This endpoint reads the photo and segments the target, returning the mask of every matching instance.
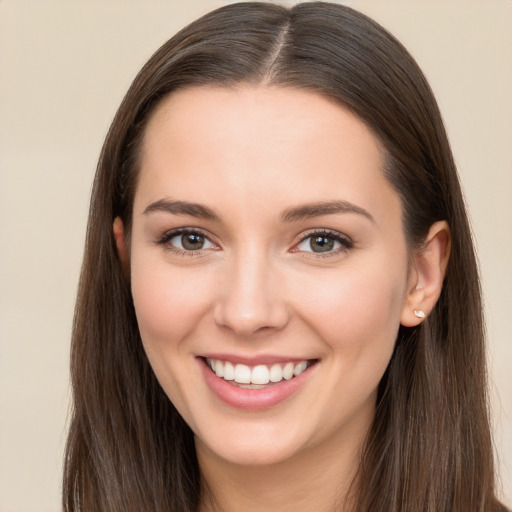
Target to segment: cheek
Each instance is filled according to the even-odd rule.
[[[143,341],[146,346],[150,343],[160,343],[171,344],[185,338],[188,332],[196,327],[201,318],[207,315],[211,287],[205,278],[204,273],[185,272],[173,268],[163,262],[148,263],[143,259],[133,258],[132,263],[132,293],[139,327]]]
[[[131,268],[132,293],[140,334],[145,351],[155,375],[171,401],[191,426],[194,426],[193,415],[189,411],[190,396],[200,396],[200,390],[195,389],[187,377],[195,371],[195,357],[189,357],[194,351],[194,331],[203,319],[209,318],[210,288],[204,278],[191,272],[184,272],[174,268],[162,261],[152,261],[148,258],[132,257]]]
[[[349,422],[367,414],[370,418],[374,412],[377,389],[392,355],[400,323],[400,314],[404,287],[399,279],[373,275],[363,272],[354,272],[349,276],[345,274],[336,287],[317,288],[317,292],[310,297],[309,306],[304,306],[303,320],[322,340],[326,352],[323,361],[326,375],[332,375],[332,386],[325,390],[322,399],[318,398],[318,405],[331,420],[326,422],[322,428],[327,432],[337,428],[341,422]]]
[[[363,270],[354,268],[340,276],[333,276],[330,286],[322,286],[310,287],[313,291],[301,308],[304,320],[319,333],[331,352],[343,355],[343,360],[353,364],[360,359],[366,364],[386,367],[394,346],[400,322],[400,315],[406,287],[405,275],[388,268],[388,272],[369,271],[368,267]]]

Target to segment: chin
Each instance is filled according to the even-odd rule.
[[[204,438],[200,440],[196,435],[196,445],[199,457],[201,451],[207,451],[219,458],[230,464],[245,466],[254,466],[275,465],[286,461],[292,458],[300,452],[304,447],[304,443],[296,439],[284,438],[281,436],[269,433],[251,433],[247,431],[241,434],[233,436],[228,436],[223,439],[217,437],[213,439]]]

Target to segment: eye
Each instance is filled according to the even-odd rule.
[[[209,238],[200,231],[189,229],[182,229],[178,230],[174,230],[166,233],[157,241],[157,245],[162,245],[173,251],[184,254],[184,253],[193,254],[200,251],[210,249],[218,249],[218,246],[212,242]]]
[[[208,248],[212,248],[215,246],[205,236],[199,233],[190,232],[174,236],[169,241],[169,243],[178,248],[182,250],[191,251],[195,251],[204,249]]]
[[[336,254],[348,250],[353,246],[353,242],[340,233],[328,231],[318,231],[310,234],[301,240],[294,250],[298,251],[329,255],[332,254]]]

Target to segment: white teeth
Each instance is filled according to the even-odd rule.
[[[284,364],[274,364],[270,367],[266,365],[259,365],[252,367],[242,364],[233,365],[231,362],[207,358],[207,363],[215,374],[227,381],[234,381],[239,384],[246,384],[263,385],[280,382],[284,379],[289,380],[296,376],[298,376],[306,370],[309,365],[308,361],[305,360],[298,363],[289,362]]]
[[[274,364],[270,369],[270,376],[269,380],[272,382],[278,382],[282,380],[283,379],[283,375],[281,367],[279,364]]]
[[[224,375],[224,366],[220,360],[217,360],[216,359],[214,367],[215,366],[214,370],[217,376],[219,377],[223,377]]]
[[[228,381],[236,379],[235,378],[235,373],[233,364],[229,362],[225,362],[224,367],[224,373],[223,378]]]
[[[284,379],[289,380],[293,377],[294,369],[294,364],[290,362],[286,364],[283,369],[283,375]]]
[[[258,365],[252,369],[251,376],[251,383],[256,384],[268,384],[270,379],[270,373],[268,368],[264,365]]]
[[[297,376],[304,372],[307,367],[307,363],[308,362],[304,361],[295,366],[294,371],[294,376]]]
[[[251,370],[248,366],[241,364],[237,364],[234,369],[234,378],[235,382],[242,384],[247,384],[251,383]]]

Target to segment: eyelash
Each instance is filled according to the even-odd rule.
[[[301,236],[300,240],[295,244],[291,252],[300,252],[303,257],[326,258],[339,255],[347,252],[354,247],[354,242],[348,237],[337,231],[326,229],[315,229],[317,230],[312,230]],[[302,251],[296,248],[308,240],[312,240],[314,237],[321,238],[319,237],[327,238],[335,242],[339,243],[339,247],[334,250],[328,251],[324,253],[311,251]]]
[[[162,246],[169,251],[184,257],[191,256],[197,256],[202,255],[202,251],[206,249],[192,250],[184,250],[177,247],[169,242],[174,238],[185,235],[197,235],[202,237],[216,247],[218,245],[211,241],[209,236],[199,229],[195,228],[179,228],[181,229],[176,229],[165,232],[156,242],[157,245]]]
[[[325,229],[315,229],[301,236],[300,240],[294,245],[290,252],[296,253],[300,253],[305,257],[317,257],[324,258],[338,255],[344,253],[353,248],[354,242],[348,237],[336,231]],[[203,237],[213,246],[218,247],[214,242],[212,242],[209,236],[199,229],[195,228],[181,228],[165,232],[155,243],[169,251],[182,256],[200,256],[205,249],[191,250],[185,250],[177,247],[169,242],[174,238],[185,235],[197,235]],[[323,237],[332,240],[340,245],[337,249],[324,252],[305,251],[296,248],[315,236],[318,238]]]

